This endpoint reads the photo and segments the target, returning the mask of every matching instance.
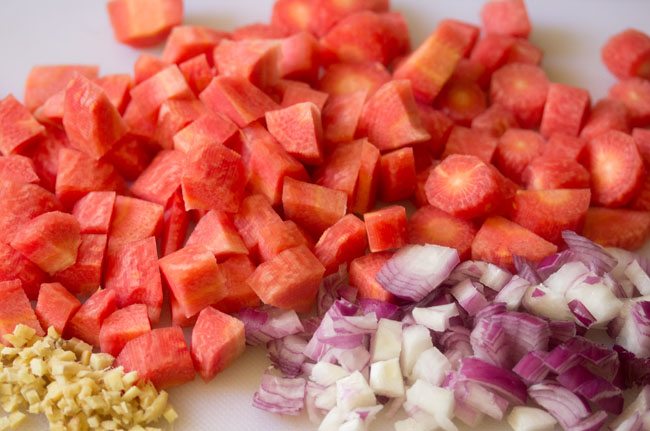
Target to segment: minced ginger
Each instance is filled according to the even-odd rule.
[[[17,428],[26,418],[25,411],[34,414],[44,413],[49,422],[50,429],[55,431],[116,430],[154,431],[160,428],[147,427],[163,417],[171,424],[178,415],[168,403],[168,394],[164,391],[158,392],[152,384],[139,382],[136,372],[124,373],[123,367],[111,368],[114,358],[104,353],[92,353],[92,346],[77,339],[65,340],[51,327],[45,337],[36,336],[33,329],[24,325],[18,325],[12,334],[7,334],[4,338],[13,346],[0,348],[0,406],[8,415],[0,418],[0,431]]]

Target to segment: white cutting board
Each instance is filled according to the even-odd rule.
[[[132,72],[132,66],[140,51],[119,44],[113,39],[103,0],[0,0],[0,99],[10,92],[22,99],[24,79],[34,64],[78,63],[99,64],[103,73]],[[636,27],[650,34],[650,0],[529,0],[528,4],[533,26],[532,41],[545,50],[544,65],[551,80],[588,88],[594,98],[602,97],[614,80],[600,62],[600,48],[609,35],[628,27]],[[316,429],[304,416],[294,418],[277,416],[253,408],[250,401],[263,371],[268,364],[262,349],[249,349],[238,362],[207,385],[198,379],[191,383],[171,390],[171,399],[180,416],[174,429],[184,431],[222,430],[255,431],[292,431]],[[212,26],[226,31],[251,22],[269,22],[273,0],[186,0],[185,23]],[[433,30],[440,19],[452,17],[477,23],[482,0],[393,0],[393,8],[404,13],[411,27],[411,34],[414,46]],[[382,416],[371,428],[378,431],[390,430],[392,422]],[[508,430],[508,425],[491,424],[480,426],[485,431]],[[23,429],[44,430],[44,422],[33,420]]]

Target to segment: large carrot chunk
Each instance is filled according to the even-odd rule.
[[[162,257],[181,248],[185,242],[190,219],[190,215],[185,209],[183,197],[180,188],[170,199],[167,204],[163,218],[163,228],[161,248]]]
[[[549,87],[549,81],[544,71],[539,67],[527,64],[514,63],[506,65],[495,72],[492,76],[490,88],[491,100],[500,104],[514,114],[521,125],[528,128],[539,125],[543,113]]]
[[[349,270],[349,278],[350,284],[358,289],[358,297],[361,299],[374,299],[388,302],[392,302],[396,299],[392,294],[384,289],[376,280],[376,275],[384,264],[392,257],[393,252],[381,252],[379,253],[371,253],[355,259],[350,263]]]
[[[547,138],[556,133],[565,133],[574,136],[578,136],[586,113],[590,105],[590,97],[588,91],[584,89],[557,83],[552,83],[549,87],[547,97],[541,122],[540,131]]]
[[[375,61],[388,65],[397,58],[407,53],[410,48],[410,42],[408,28],[406,22],[401,14],[393,12],[387,13],[377,13],[370,11],[362,11],[345,17],[334,26],[320,40],[324,58],[330,63],[341,62],[366,62]]]
[[[0,230],[3,234],[3,241],[9,243],[23,224],[35,217],[44,213],[60,209],[60,205],[53,194],[39,186],[34,184],[18,183],[10,181],[5,181],[0,184],[0,201],[2,204],[0,207]]]
[[[246,342],[243,322],[236,318],[228,315],[211,307],[207,307],[199,313],[196,323],[192,331],[191,353],[195,368],[206,383],[236,360],[245,350]]]
[[[76,203],[73,209],[72,213],[79,222],[82,234],[107,234],[109,229],[116,197],[116,193],[112,191],[107,191],[103,192],[90,192]]]
[[[347,264],[354,259],[364,255],[366,249],[368,244],[365,223],[353,214],[348,214],[341,219],[323,233],[314,248],[314,253],[326,269],[325,275],[330,274],[335,272],[341,264]]]
[[[377,252],[400,248],[407,243],[407,236],[406,227],[407,223],[406,212],[404,206],[395,205],[364,214],[364,218],[368,239],[369,248],[371,252]]]
[[[224,39],[229,35],[223,32],[200,26],[177,26],[172,29],[166,43],[162,55],[162,61],[169,63],[175,63],[179,64],[186,60],[202,54],[207,54]]]
[[[356,0],[344,2],[340,2],[335,0],[315,0],[313,6],[313,15],[310,21],[310,29],[318,36],[323,36],[331,27],[344,18],[354,13],[366,10],[378,12],[387,12],[389,9],[389,0]]]
[[[237,77],[220,76],[215,78],[211,82],[200,95],[200,99],[209,109],[222,114],[229,118],[240,127],[244,127],[256,120],[262,118],[266,112],[278,109],[279,106],[268,96],[245,78]]]
[[[120,42],[137,47],[142,47],[154,45],[162,41],[173,27],[181,24],[183,16],[183,0],[109,0],[107,7],[115,38]]]
[[[379,150],[366,139],[363,139],[361,149],[361,160],[355,194],[350,210],[358,214],[362,214],[368,211],[374,207],[376,198],[377,190],[379,183],[379,166],[380,154]]]
[[[151,326],[147,312],[147,307],[143,304],[133,304],[117,310],[116,310],[105,319],[101,326],[99,337],[101,351],[117,357],[127,342],[151,331]]]
[[[173,146],[173,138],[175,134],[192,122],[196,120],[206,113],[207,109],[203,103],[196,99],[171,99],[165,101],[160,107],[158,114],[156,129],[154,136],[154,140],[164,149],[171,149]]]
[[[6,281],[17,280],[21,282],[26,294],[30,300],[35,300],[38,295],[40,285],[46,281],[47,275],[37,266],[17,251],[7,244],[0,242],[0,281]]]
[[[450,79],[446,84],[436,99],[436,105],[440,109],[458,124],[466,126],[470,125],[473,119],[485,111],[487,107],[487,98],[485,93],[478,83],[462,79]]]
[[[208,306],[221,300],[226,295],[224,276],[220,269],[214,256],[209,250],[201,246],[187,246],[164,257],[159,260],[160,269],[165,279],[185,316],[189,318]]]
[[[389,82],[383,85],[374,95],[369,98],[364,107],[359,124],[357,133],[366,134],[371,143],[375,145],[382,151],[394,149],[429,140],[430,136],[423,127],[418,112],[411,84],[408,80],[401,79]]]
[[[375,62],[367,62],[365,63],[341,63],[333,64],[327,68],[319,82],[318,88],[322,91],[326,92],[333,96],[354,93],[360,91],[366,91],[367,95],[372,95],[379,88],[391,80],[391,75],[381,63]]]
[[[4,155],[12,154],[18,151],[31,142],[45,133],[45,127],[38,123],[29,111],[12,95],[8,95],[4,99],[0,100],[0,152]]]
[[[39,66],[34,66],[30,71],[25,84],[25,93],[24,98],[26,107],[31,111],[35,110],[55,94],[65,89],[66,85],[70,82],[77,73],[89,79],[93,79],[97,78],[99,70],[98,66],[88,65],[41,65]]]
[[[240,155],[220,144],[208,144],[198,147],[194,146],[187,156],[181,179],[185,209],[203,209],[208,210],[212,209],[230,212],[237,212],[244,194],[245,182],[245,174],[243,164]]]
[[[39,291],[38,300],[35,309],[35,313],[39,321],[42,328],[54,327],[58,334],[63,334],[66,324],[81,306],[81,302],[60,283],[43,283]]]
[[[116,293],[112,290],[104,290],[100,289],[90,296],[68,322],[65,337],[76,337],[99,348],[99,338],[101,326],[105,319],[117,309]]]
[[[324,138],[327,143],[338,143],[349,142],[354,138],[366,98],[367,92],[363,90],[347,94],[335,95],[330,96],[322,111],[322,119],[324,134]]]
[[[30,158],[20,155],[10,155],[8,156],[0,156],[0,181],[11,181],[19,183],[38,183],[40,179],[35,170],[34,164]]]
[[[242,148],[242,158],[244,162],[249,189],[254,193],[260,193],[267,197],[274,206],[282,202],[282,187],[285,176],[300,180],[307,180],[308,176],[304,166],[288,153],[282,146],[264,127],[255,122],[243,130],[244,137]]]
[[[443,211],[428,205],[420,208],[414,213],[408,221],[408,242],[414,244],[434,244],[454,248],[457,250],[461,259],[469,257],[472,242],[476,233],[476,229],[473,223],[453,216]]]
[[[486,32],[506,35],[527,38],[531,30],[531,25],[524,0],[493,0],[486,2],[481,10],[481,18],[483,26]]]
[[[409,79],[412,83],[414,92],[417,98],[423,102],[429,103],[433,101],[452,74],[468,45],[474,42],[467,40],[467,34],[457,26],[448,22],[442,24],[403,62],[397,68],[394,73],[395,79]]]
[[[265,89],[273,85],[278,81],[280,73],[279,69],[280,51],[280,42],[273,40],[250,40],[232,41],[227,39],[220,42],[214,51],[214,62],[220,76],[234,77],[247,80],[257,87]]]
[[[636,127],[644,127],[650,124],[650,81],[642,78],[630,78],[619,82],[610,88],[609,97],[620,101],[626,106],[628,113],[628,118],[631,126]]]
[[[101,87],[81,75],[77,75],[68,85],[65,92],[63,125],[73,147],[98,160],[111,149],[113,145],[123,137],[127,131],[126,126],[118,111],[108,98]]]
[[[625,205],[637,194],[641,187],[645,173],[642,159],[633,138],[626,134],[616,131],[611,131],[600,135],[590,141],[587,148],[594,203],[609,207],[617,207]]]
[[[53,211],[38,216],[23,225],[11,242],[11,246],[17,250],[47,273],[52,274],[70,267],[76,262],[79,247],[81,240],[79,223],[72,215],[57,211]]]
[[[471,155],[479,158],[485,163],[491,163],[499,142],[495,137],[486,132],[459,126],[455,126],[451,131],[448,138],[442,158],[455,154],[464,155]]]
[[[329,188],[345,192],[348,197],[348,205],[352,204],[357,188],[357,182],[360,180],[359,175],[361,167],[361,158],[364,145],[370,145],[364,139],[337,145],[321,166],[315,171],[314,178],[315,183]]]
[[[185,156],[182,152],[175,150],[166,150],[160,152],[147,168],[131,186],[131,191],[136,197],[163,205],[165,205],[181,184],[181,178],[185,160]]]
[[[308,30],[312,15],[313,5],[311,0],[277,0],[274,5],[272,13],[271,24],[278,27],[288,33],[292,34],[301,31]]]
[[[76,294],[87,295],[95,291],[100,286],[103,264],[107,241],[107,235],[103,234],[82,234],[76,261],[73,265],[64,270],[55,273],[53,278],[57,281],[61,283],[72,292]]]
[[[223,273],[225,278],[226,296],[212,306],[225,313],[235,313],[244,308],[251,307],[257,307],[260,303],[260,299],[247,283],[247,279],[252,275],[255,270],[255,266],[248,256],[242,255],[236,255],[220,263],[220,269]]]
[[[285,216],[301,225],[318,236],[326,229],[335,223],[346,214],[347,204],[347,197],[344,192],[317,185],[295,180],[287,176],[284,181],[282,199]]]
[[[393,202],[409,198],[414,192],[416,184],[416,175],[415,160],[412,148],[408,147],[397,150],[383,155],[380,160],[380,195],[383,202]]]
[[[587,143],[587,139],[573,136],[562,133],[556,133],[549,138],[542,154],[546,158],[566,158],[566,159],[582,161]]]
[[[105,277],[105,288],[115,291],[117,303],[120,308],[137,303],[146,305],[149,317],[153,323],[157,323],[161,312],[163,296],[161,279],[158,264],[158,257],[155,237],[150,237],[142,240],[121,245],[120,247],[110,251],[107,261]]]
[[[311,102],[297,104],[278,110],[267,112],[265,116],[268,130],[284,148],[288,153],[305,163],[312,164],[319,164],[323,160],[322,137],[323,133],[320,110]]]
[[[0,282],[0,295],[3,299],[0,305],[0,344],[9,345],[9,341],[5,340],[4,335],[11,334],[19,323],[30,327],[34,329],[38,335],[45,335],[25,293],[22,288],[19,280]]]
[[[495,203],[500,200],[500,184],[494,170],[475,156],[459,155],[452,155],[443,160],[430,174],[425,185],[426,194],[429,202],[432,206],[436,207],[455,216],[467,219],[483,216],[495,209]]]
[[[80,199],[92,191],[114,191],[121,192],[124,188],[124,181],[111,164],[103,160],[95,160],[82,152],[72,149],[64,148],[59,151],[58,171],[56,179],[55,191],[56,195],[64,206],[70,208]]]
[[[546,143],[543,137],[535,131],[522,129],[509,129],[500,137],[495,157],[495,164],[503,174],[517,183],[521,182],[523,173],[528,164],[543,153]]]
[[[583,235],[595,242],[607,247],[618,247],[633,250],[640,249],[647,240],[650,233],[650,212],[642,211],[636,211],[624,209],[614,209],[593,207],[588,210],[584,228]]]
[[[557,251],[557,247],[524,227],[500,217],[491,217],[486,220],[477,233],[472,244],[472,259],[486,261],[513,270],[514,266],[513,261],[513,256],[521,256],[531,261],[536,262]]]
[[[640,30],[629,28],[611,37],[602,48],[601,53],[603,62],[610,71],[613,74],[620,79],[638,77],[650,79],[650,36]]]
[[[306,245],[311,249],[313,245],[311,238],[306,235],[293,221],[287,220],[280,224],[269,224],[263,225],[259,233],[259,240],[258,247],[260,260],[265,261],[269,260],[284,250],[302,245]]]
[[[308,248],[303,245],[283,251],[270,260],[259,265],[247,281],[250,286],[265,304],[271,305],[284,309],[293,309],[299,312],[306,312],[310,310],[316,298],[317,292],[325,270],[323,266]]]
[[[246,246],[252,254],[257,253],[261,229],[266,225],[277,225],[282,224],[282,218],[276,213],[268,199],[265,196],[258,194],[248,196],[243,200],[238,213],[235,214],[233,221]]]
[[[112,164],[116,171],[126,179],[133,182],[146,168],[153,158],[153,150],[146,140],[127,135],[124,139],[114,145],[111,151],[105,155],[105,159]]]
[[[123,244],[140,240],[153,236],[157,236],[162,225],[163,214],[164,210],[161,205],[135,198],[123,196],[117,196],[115,203],[113,215],[110,230],[109,248],[116,247]]]
[[[569,188],[588,188],[590,185],[590,174],[584,167],[575,160],[564,157],[551,157],[543,156],[535,159],[528,165],[522,174],[522,180],[528,189],[541,190]]]
[[[513,202],[511,217],[512,220],[548,241],[557,244],[563,244],[561,234],[563,230],[581,232],[589,205],[591,194],[590,189],[558,189],[556,190],[521,190],[517,192]]]
[[[188,154],[192,146],[196,145],[198,146],[210,143],[223,144],[228,146],[227,142],[236,134],[237,128],[233,122],[227,117],[216,112],[212,112],[204,115],[194,121],[174,135],[173,140],[174,148]]]
[[[179,68],[188,84],[193,91],[197,96],[208,86],[214,76],[213,70],[208,62],[206,54],[201,54],[185,61],[179,64]]]
[[[213,253],[218,260],[222,259],[232,255],[243,254],[248,254],[248,250],[236,229],[233,223],[231,215],[222,211],[211,210],[200,219],[187,241],[186,245],[191,246],[196,245],[205,247]]]
[[[157,328],[127,342],[116,359],[115,366],[122,366],[126,372],[137,371],[139,378],[143,381],[151,381],[158,389],[162,389],[180,385],[193,380],[195,375],[192,359],[181,328],[176,327]]]
[[[605,98],[597,102],[591,110],[579,136],[588,140],[593,138],[600,134],[612,130],[618,130],[622,132],[629,133],[630,129],[627,110],[625,104],[619,100]]]

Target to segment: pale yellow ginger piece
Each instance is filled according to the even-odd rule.
[[[169,405],[163,414],[163,415],[167,422],[171,424],[178,419],[178,415],[174,408],[170,406]]]

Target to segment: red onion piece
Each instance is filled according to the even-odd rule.
[[[650,385],[650,358],[638,358],[632,353],[620,346],[616,345],[613,348],[618,355],[620,362],[621,372],[621,376],[625,388],[629,388],[638,385]]]
[[[532,351],[523,356],[518,363],[514,366],[513,371],[523,379],[529,385],[542,382],[547,376],[549,374],[549,370],[544,361],[548,353],[543,351]]]
[[[447,279],[445,283],[446,284],[454,285],[466,279],[469,279],[476,282],[482,277],[487,268],[488,263],[481,261],[464,261],[455,267]]]
[[[537,265],[536,273],[541,279],[543,281],[565,264],[576,260],[574,253],[570,250],[564,250],[564,251],[548,256],[540,261]]]
[[[388,291],[401,298],[416,302],[423,299],[437,288],[441,283],[447,279],[454,268],[460,262],[457,251],[451,248],[433,245],[410,245],[399,250],[385,263],[376,276],[377,281]]]
[[[480,283],[493,290],[497,292],[501,290],[510,280],[512,278],[512,274],[508,271],[500,267],[490,263],[489,262],[479,281]]]
[[[538,404],[550,413],[564,429],[569,429],[574,426],[580,424],[582,420],[589,417],[591,410],[585,401],[571,391],[556,383],[550,382],[546,382],[533,385],[528,389],[528,395]]]
[[[505,303],[508,310],[514,311],[518,309],[527,290],[532,285],[528,280],[517,275],[514,275],[511,279],[498,293],[494,299],[494,302],[498,302]]]
[[[571,251],[574,253],[576,259],[582,262],[599,275],[609,272],[615,267],[617,262],[610,254],[606,252],[604,248],[590,240],[571,231],[562,231],[562,237]]]
[[[624,272],[625,276],[629,279],[640,293],[642,295],[650,295],[650,277],[646,271],[639,263],[639,259],[635,259],[625,268]]]
[[[248,308],[238,312],[237,317],[244,323],[247,343],[251,345],[258,345],[265,344],[271,340],[285,337],[285,336],[298,334],[303,332],[304,328],[296,312],[292,310],[266,309],[254,309]]]
[[[549,342],[550,346],[555,346],[564,342],[576,336],[576,327],[574,322],[566,321],[550,321],[549,324],[550,335]]]
[[[513,372],[491,364],[477,358],[469,357],[462,359],[458,373],[458,381],[469,381],[477,383],[505,398],[516,405],[526,404],[527,398],[526,386],[519,377]]]
[[[582,366],[578,365],[558,375],[557,381],[565,387],[575,393],[592,402],[607,412],[615,414],[620,414],[623,409],[623,398],[621,389],[601,377],[595,375]]]
[[[596,319],[582,302],[576,299],[569,302],[568,306],[578,323],[584,327],[587,328],[591,327],[596,321]]]
[[[466,381],[456,382],[454,389],[454,395],[456,399],[482,413],[497,420],[502,420],[509,406],[508,400],[496,394],[477,383]]]
[[[394,320],[400,316],[401,312],[399,306],[384,301],[366,298],[361,298],[358,302],[360,309],[360,313],[363,315],[375,312],[378,320],[384,318]]]
[[[526,280],[531,284],[539,284],[543,281],[537,272],[535,268],[533,263],[524,258],[520,256],[513,256],[513,262],[517,271],[517,275],[522,278]]]
[[[283,338],[270,341],[267,346],[268,353],[271,361],[286,377],[296,377],[302,372],[302,364],[307,360],[303,353],[308,341],[295,335],[290,335]]]
[[[278,413],[290,415],[298,415],[304,407],[306,381],[302,378],[284,378],[272,375],[267,371],[262,377],[259,389],[253,396],[253,406],[260,409],[274,413]]]
[[[467,312],[469,316],[473,316],[488,305],[488,302],[479,290],[480,284],[472,281],[470,279],[466,279],[453,287],[450,291],[451,295],[455,298],[459,305]]]
[[[650,301],[640,301],[631,303],[629,313],[626,317],[622,328],[616,340],[618,344],[638,357],[643,358],[650,357]]]
[[[445,356],[447,357],[454,368],[460,361],[460,360],[473,354],[473,352],[470,341],[470,330],[464,327],[458,326],[454,326],[440,336],[439,343]]]

